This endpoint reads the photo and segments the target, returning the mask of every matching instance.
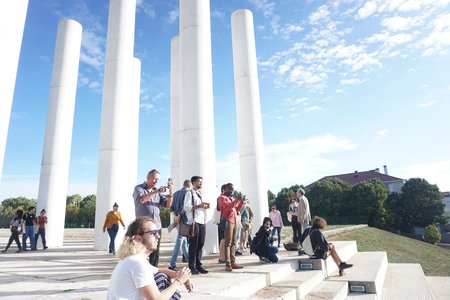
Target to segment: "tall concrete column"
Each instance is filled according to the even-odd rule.
[[[1,182],[4,158],[10,118],[17,72],[22,40],[28,5],[28,0],[17,0],[13,1],[1,1],[0,4],[0,77],[0,182]]]
[[[128,165],[130,127],[129,123],[131,94],[133,79],[133,60],[134,44],[136,0],[110,0],[107,37],[102,107],[98,174],[97,187],[96,218],[94,246],[94,250],[107,250],[109,238],[107,234],[102,232],[103,223],[107,212],[111,210],[114,202],[121,203],[122,210],[127,205],[134,206],[133,201],[129,198],[132,192],[128,188]]]
[[[182,182],[187,178],[180,178],[180,127],[181,123],[180,116],[181,118],[179,88],[180,90],[180,66],[179,37],[178,36],[171,38],[171,58],[170,81],[170,141],[171,145],[170,149],[171,157],[171,172],[170,174],[173,180],[175,190],[182,188]]]
[[[254,222],[255,229],[261,225],[263,219],[268,213],[268,205],[264,151],[259,89],[253,20],[252,13],[248,10],[243,9],[233,12],[231,19],[233,53],[235,88],[238,133],[241,188],[243,193],[247,195],[251,203],[252,209],[255,215]]]
[[[217,251],[217,227],[212,221],[212,217],[218,195],[216,189],[215,148],[212,73],[210,6],[209,0],[180,0],[180,45],[180,61],[181,65],[180,76],[180,111],[181,115],[180,174],[181,179],[189,178],[194,175],[203,176],[203,185],[202,192],[204,201],[211,203],[211,209],[207,210],[206,238],[204,252],[209,253]]]
[[[59,22],[57,34],[48,109],[40,177],[39,186],[37,216],[42,208],[47,211],[48,223],[46,227],[46,239],[48,247],[59,247],[63,246],[65,214],[70,158],[73,123],[80,53],[82,33],[82,26],[76,21],[69,19],[64,19]]]
[[[182,183],[185,179],[180,179],[180,127],[181,121],[179,92],[180,80],[179,37],[176,36],[171,39],[171,57],[170,80],[170,138],[171,168],[170,175],[173,179],[175,191],[182,187]],[[178,230],[173,230],[170,234],[171,241],[175,241],[178,234]],[[172,224],[173,220],[174,220],[171,213],[170,218]]]

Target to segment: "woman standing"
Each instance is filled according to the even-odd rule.
[[[301,235],[301,227],[298,221],[298,215],[299,207],[296,196],[291,198],[291,203],[289,207],[289,212],[287,213],[291,216],[291,220],[290,220],[293,232],[293,242],[298,244],[299,238]]]
[[[272,232],[272,234],[273,238],[276,230],[278,237],[278,248],[280,247],[281,237],[281,229],[284,227],[280,211],[279,212],[276,208],[276,205],[272,205],[271,210],[271,211],[269,214],[269,216],[272,222],[273,227]],[[273,240],[272,243],[270,244],[273,244]]]
[[[0,251],[5,254],[13,241],[15,241],[19,249],[15,252],[20,254],[21,250],[21,245],[20,241],[19,236],[22,230],[23,214],[23,210],[19,209],[15,212],[15,216],[11,219],[10,224],[11,235],[9,239],[8,243],[4,250]]]
[[[119,220],[122,225],[124,230],[125,229],[125,225],[120,213],[118,210],[118,204],[114,202],[113,209],[113,210],[108,212],[106,216],[103,228],[103,233],[107,229],[110,239],[109,249],[109,253],[115,254],[115,240],[117,233],[119,229]]]
[[[45,209],[42,209],[39,216],[36,218],[36,222],[38,226],[38,228],[37,232],[35,236],[35,249],[36,251],[39,234],[42,238],[43,251],[44,249],[45,251],[48,247],[46,246],[45,231],[45,224],[47,224],[48,220],[47,221],[46,213]]]

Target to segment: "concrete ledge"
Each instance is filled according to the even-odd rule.
[[[332,300],[344,300],[348,293],[348,283],[344,282],[323,281],[312,290],[304,299],[311,300],[329,299]]]
[[[388,264],[386,252],[357,252],[348,262],[353,264],[353,267],[344,271],[344,276],[339,276],[337,270],[327,279],[331,281],[343,281],[348,282],[349,286],[350,292],[361,292],[381,295],[382,290]]]

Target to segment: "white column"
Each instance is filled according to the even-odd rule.
[[[268,205],[264,151],[259,89],[255,43],[253,20],[252,14],[249,10],[241,9],[234,12],[231,17],[232,38],[236,103],[240,166],[241,186],[242,192],[247,195],[251,203],[252,209],[255,215],[254,222],[255,228],[258,228],[262,223],[263,218],[268,214]]]
[[[82,33],[82,26],[76,21],[69,19],[64,19],[59,22],[57,34],[48,109],[44,144],[39,185],[37,214],[38,216],[41,209],[46,209],[48,220],[46,228],[46,238],[48,247],[59,247],[63,246],[65,214],[72,134],[77,82]]]
[[[185,179],[180,179],[180,123],[181,125],[180,116],[180,105],[179,90],[180,80],[179,37],[177,35],[171,39],[171,58],[170,81],[170,138],[171,168],[170,175],[173,179],[175,191],[180,189],[182,187],[182,183]],[[176,230],[171,230],[170,237],[171,241],[175,241],[178,231]],[[171,224],[173,221],[172,214],[170,214]]]
[[[4,158],[5,152],[10,118],[17,72],[22,40],[28,5],[28,0],[15,0],[13,1],[1,1],[0,4],[0,89],[0,182],[1,182]]]
[[[136,5],[136,0],[111,0],[109,10],[107,39],[102,106],[102,111],[100,135],[99,161],[97,187],[96,218],[94,246],[94,250],[107,250],[109,238],[107,234],[102,232],[103,223],[107,212],[112,210],[112,205],[117,202],[123,210],[125,205],[134,206],[133,202],[130,198],[131,191],[128,186],[128,167],[130,120],[131,94],[133,78],[133,59]],[[116,242],[120,244],[121,240]]]
[[[180,76],[180,110],[181,116],[180,179],[190,178],[194,175],[203,176],[203,186],[202,190],[204,202],[210,202],[212,208],[208,209],[204,253],[217,252],[217,227],[212,221],[212,216],[218,195],[216,189],[215,146],[214,132],[212,71],[210,12],[210,2],[206,0],[180,0],[180,61],[181,65]]]

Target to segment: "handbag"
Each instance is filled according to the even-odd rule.
[[[194,210],[192,210],[193,222],[192,224],[186,224],[183,222],[182,221],[179,225],[179,235],[185,237],[194,237],[195,235],[195,229],[194,214]],[[191,191],[192,199],[192,206],[194,206],[194,201],[192,192]]]

